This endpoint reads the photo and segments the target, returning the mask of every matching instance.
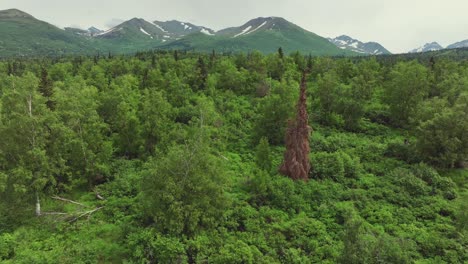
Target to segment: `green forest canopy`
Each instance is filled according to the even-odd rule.
[[[250,54],[225,55],[176,52],[146,52],[133,56],[52,58],[0,61],[0,240],[0,260],[5,263],[91,263],[100,262],[155,263],[460,263],[468,261],[467,203],[468,117],[468,62],[441,58],[425,62],[391,59],[309,58],[296,53],[289,56]],[[288,120],[294,116],[302,69],[311,68],[307,83],[309,125],[314,129],[309,139],[311,170],[308,181],[294,181],[277,173],[284,151],[284,138]]]

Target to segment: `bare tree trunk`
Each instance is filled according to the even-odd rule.
[[[37,191],[36,192],[36,211],[35,209],[36,216],[41,216],[41,208],[39,195]]]

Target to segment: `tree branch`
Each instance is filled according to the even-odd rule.
[[[62,201],[78,205],[85,207],[90,207],[88,206],[78,202],[67,199],[60,197],[56,196],[52,196],[54,197],[50,197],[53,199]]]
[[[78,220],[78,219],[87,215],[88,215],[88,217],[95,212],[100,210],[105,207],[104,206],[100,207],[99,207],[95,209],[88,211],[85,212],[79,215],[73,219],[68,222],[74,222]]]

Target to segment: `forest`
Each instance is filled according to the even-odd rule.
[[[0,263],[372,263],[467,263],[468,256],[468,61],[441,57],[407,59],[392,56],[351,58],[311,57],[299,53],[285,54],[281,50],[267,56],[258,52],[227,54],[168,51],[139,52],[133,55],[104,55],[51,58],[5,59],[0,61]],[[305,161],[310,165],[300,179],[284,175],[284,158],[289,155],[286,146],[294,145],[290,126],[301,112],[303,143],[307,141]]]

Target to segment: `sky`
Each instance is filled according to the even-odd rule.
[[[301,0],[140,0],[0,0],[0,10],[16,8],[26,12],[39,19],[61,27],[70,26],[84,28],[92,26],[105,30],[133,17],[143,18],[150,21],[158,20],[163,21],[175,19],[218,30],[227,27],[240,26],[252,18],[275,16],[282,17],[312,32],[324,37],[335,37],[344,34],[365,42],[376,41],[393,53],[403,53],[429,42],[435,41],[444,46],[468,39],[468,0]]]

